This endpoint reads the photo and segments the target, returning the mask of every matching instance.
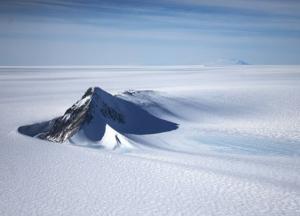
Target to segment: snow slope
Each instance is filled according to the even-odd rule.
[[[73,68],[0,68],[0,116],[2,121],[0,128],[0,215],[294,215],[300,214],[300,129],[300,66],[218,66],[213,67],[195,66],[141,67],[111,67]],[[22,135],[17,130],[19,126],[47,121],[63,114],[90,86],[99,86],[120,98],[134,103],[156,117],[180,124],[179,128],[165,133],[138,135],[118,136],[122,143],[126,143],[126,150],[115,151],[58,144]],[[108,126],[101,142],[111,146],[112,137],[119,132]],[[81,143],[80,133],[74,142]],[[86,146],[83,140],[82,146]]]

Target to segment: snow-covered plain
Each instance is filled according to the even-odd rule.
[[[105,66],[97,67],[0,67],[0,204],[0,215],[251,215],[300,215],[300,66],[206,66],[122,67]],[[53,143],[23,135],[18,132],[18,127],[55,118],[61,115],[91,86],[97,86],[126,100],[134,102],[155,116],[179,124],[178,129],[163,133],[148,135],[129,135],[121,138],[129,141],[130,149],[113,151],[96,148],[79,147],[70,143],[64,144]],[[128,89],[136,90],[123,94]],[[105,143],[106,136],[101,142]]]

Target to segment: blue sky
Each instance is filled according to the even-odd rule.
[[[300,64],[300,0],[253,0],[249,1],[241,0],[163,0],[104,0],[100,1],[92,0],[76,0],[70,1],[50,0],[1,0],[0,5],[0,65],[143,65],[165,65],[200,64],[213,62],[219,59],[241,59],[253,64]]]

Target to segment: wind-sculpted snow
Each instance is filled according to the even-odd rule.
[[[0,68],[0,215],[42,215],[203,215],[292,216],[299,215],[300,207],[300,66],[249,66],[201,66],[109,67],[77,68]],[[74,134],[64,142],[68,145],[57,144],[33,137],[42,134],[49,133],[54,124],[62,122],[69,132],[74,130]],[[144,117],[146,114],[167,122],[174,122],[180,126],[176,129],[162,133],[140,134],[149,129]],[[90,86],[100,86],[110,94],[100,89],[94,98],[89,90],[77,103],[70,107]],[[22,125],[27,125],[38,122],[30,127],[18,127]],[[98,101],[98,97],[105,103],[91,103]],[[144,110],[136,113],[135,107]],[[137,130],[136,125],[142,125],[142,129]],[[61,138],[71,134],[61,133]],[[89,112],[92,107],[99,111]],[[127,130],[137,132],[130,135]],[[83,119],[82,123],[73,119]],[[151,131],[162,129],[153,127]],[[77,146],[87,146],[91,148],[81,148]]]
[[[120,144],[119,133],[124,134],[139,134],[137,135],[160,133],[177,129],[177,124],[158,118],[144,110],[136,104],[118,97],[113,96],[99,88],[89,88],[79,101],[67,110],[63,116],[54,119],[50,121],[26,126],[22,126],[18,129],[20,133],[31,136],[55,142],[64,142],[78,133],[85,136],[88,140],[96,142],[102,139],[106,130],[106,124],[117,132],[113,138],[115,139],[116,145]],[[76,144],[76,139],[72,139],[72,142]],[[82,141],[82,138],[78,144],[80,145]]]

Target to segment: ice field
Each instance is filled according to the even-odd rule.
[[[226,66],[143,66],[37,67],[0,67],[0,215],[178,215],[292,215],[300,215],[300,66],[280,66],[230,65]],[[177,124],[179,128],[152,134],[130,134],[126,128],[116,130],[107,126],[103,138],[96,147],[78,135],[63,143],[55,143],[18,133],[18,127],[51,120],[64,114],[66,110],[80,98],[89,87],[99,87],[123,101],[127,101],[146,111],[150,115]],[[125,145],[121,148],[115,148],[111,142],[116,133]],[[138,130],[140,121],[133,121],[133,129]],[[142,124],[147,126],[147,116]]]

